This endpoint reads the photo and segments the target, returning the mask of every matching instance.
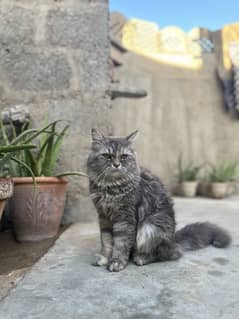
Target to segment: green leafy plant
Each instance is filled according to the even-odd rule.
[[[236,162],[224,161],[214,165],[211,165],[211,168],[209,172],[208,177],[209,182],[231,182],[236,180],[238,176],[237,177],[237,173],[238,163]]]
[[[19,152],[25,150],[29,150],[35,148],[35,145],[27,143],[23,143],[22,144],[21,139],[18,139],[17,143],[10,142],[3,124],[1,118],[0,119],[1,139],[2,145],[0,145],[0,177],[6,177],[10,175],[10,170],[13,163],[17,163],[19,165],[23,167],[28,171],[31,176],[34,176],[33,173],[29,167],[23,162],[15,158],[15,155]]]
[[[24,144],[30,143],[34,143],[37,147],[34,149],[25,149],[16,155],[15,158],[18,161],[25,163],[26,167],[18,165],[12,165],[11,170],[11,175],[20,177],[25,176],[30,176],[32,175],[27,168],[28,166],[35,177],[40,176],[62,176],[73,175],[88,176],[81,172],[74,171],[68,172],[64,172],[60,174],[56,174],[56,165],[59,157],[64,136],[69,128],[68,124],[63,127],[62,129],[58,129],[58,125],[61,120],[57,120],[50,123],[39,129],[29,129],[24,131],[18,136],[13,139],[12,144],[14,145],[20,140],[24,140]]]
[[[12,162],[14,162],[21,166],[22,166],[27,170],[28,170],[31,176],[33,176],[33,174],[30,168],[22,162],[17,160],[14,156],[18,150],[19,151],[29,149],[31,149],[35,147],[34,145],[23,144],[21,145],[10,145],[9,147],[7,146],[0,146],[0,177],[6,177],[10,175],[9,171],[12,164]]]
[[[183,157],[179,156],[178,163],[178,181],[179,183],[191,181],[196,181],[198,176],[198,174],[201,168],[201,166],[196,166],[191,163],[184,167],[182,162],[182,158]]]

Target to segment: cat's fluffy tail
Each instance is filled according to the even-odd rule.
[[[231,242],[231,238],[227,231],[220,227],[214,224],[207,222],[202,223],[195,223],[187,225],[181,229],[176,232],[176,242],[181,246],[184,251],[190,250],[194,250],[198,249],[203,248],[209,245],[212,245],[218,248],[223,248],[228,246]]]

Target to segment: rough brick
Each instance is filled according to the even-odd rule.
[[[85,50],[80,51],[79,55],[76,55],[74,59],[79,80],[79,86],[80,90],[84,91],[93,92],[103,92],[107,89],[109,85],[107,69],[108,69],[108,57],[105,52],[97,48],[93,51],[89,52],[83,51]]]
[[[35,52],[32,50],[20,50],[12,47],[1,52],[0,69],[0,78],[7,80],[10,87],[16,90],[26,90],[39,92],[40,91],[46,91],[68,89],[70,85],[71,70],[66,59],[63,55],[41,51],[42,52]]]
[[[3,46],[13,42],[14,43],[18,43],[22,45],[25,44],[29,44],[33,43],[34,29],[34,15],[33,11],[16,6],[17,7],[7,7],[9,6],[0,8],[0,45]]]
[[[73,7],[65,9],[50,10],[48,15],[47,26],[47,34],[48,40],[51,45],[67,47],[75,49],[82,48],[87,51],[91,51],[98,47],[103,48],[107,37],[108,32],[107,17],[107,12],[104,7],[100,6],[94,7],[95,8],[90,10],[86,5],[81,7]],[[85,7],[88,10],[84,10]]]

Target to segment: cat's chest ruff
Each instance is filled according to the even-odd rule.
[[[92,193],[91,196],[98,210],[103,213],[107,215],[109,215],[113,214],[114,210],[116,210],[120,205],[121,200],[122,202],[122,194],[116,195],[110,194],[107,192],[105,192],[101,191],[103,192]]]

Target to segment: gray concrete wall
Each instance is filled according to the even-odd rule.
[[[63,150],[58,171],[65,170],[85,170],[85,165],[90,143],[90,130],[92,126],[96,126],[107,132],[109,128],[108,110],[110,101],[105,93],[109,85],[109,74],[108,70],[109,52],[108,17],[108,1],[72,0],[63,0],[59,1],[47,0],[0,0],[0,109],[17,104],[25,104],[30,110],[36,125],[40,125],[46,116],[49,120],[64,119],[71,121],[71,127],[63,145]],[[68,199],[65,217],[65,221],[90,220],[95,219],[95,212],[88,196],[87,179],[74,177],[70,179]]]
[[[142,99],[132,99],[120,98],[113,100],[112,121],[114,125],[115,134],[120,135],[127,134],[137,128],[141,133],[136,142],[136,146],[141,164],[157,173],[171,187],[175,182],[175,176],[177,172],[177,162],[179,154],[182,153],[185,162],[193,161],[196,165],[207,161],[214,163],[222,159],[238,160],[239,138],[239,123],[237,119],[233,119],[224,110],[222,90],[216,76],[216,59],[213,53],[204,55],[204,67],[199,71],[194,71],[161,64],[129,52],[124,56],[123,67],[116,69],[116,77],[126,86],[130,86],[147,89],[149,96]]]

